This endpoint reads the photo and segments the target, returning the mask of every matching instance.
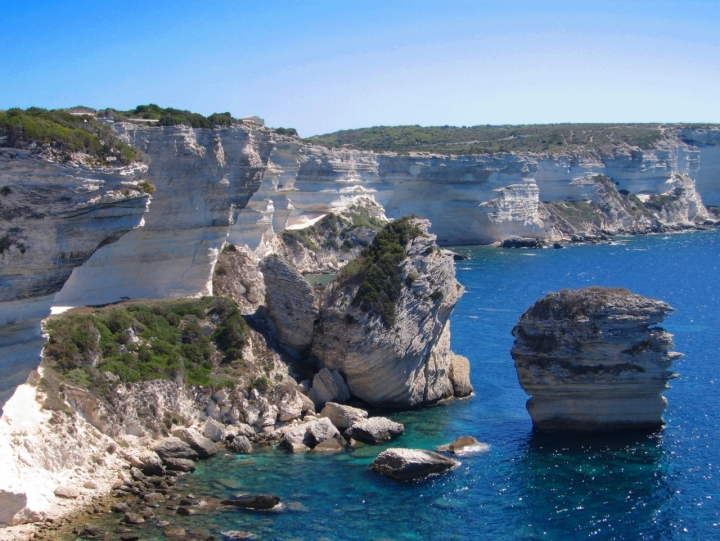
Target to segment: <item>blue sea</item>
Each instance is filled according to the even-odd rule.
[[[258,539],[291,540],[571,540],[720,539],[720,333],[720,231],[618,239],[615,245],[580,245],[561,250],[505,250],[487,247],[456,247],[470,259],[456,263],[458,279],[467,289],[451,317],[452,349],[470,359],[474,398],[410,412],[390,412],[389,416],[406,425],[406,434],[385,446],[363,446],[351,452],[330,456],[292,455],[269,448],[248,456],[223,455],[198,464],[198,473],[184,477],[180,484],[196,496],[226,497],[239,492],[275,493],[289,506],[284,511],[270,513],[234,512],[173,518],[173,522],[189,530],[200,528],[222,539],[221,531],[240,530],[254,533]],[[677,311],[662,325],[675,335],[676,350],[686,355],[673,366],[680,376],[666,393],[669,405],[664,416],[667,425],[656,433],[583,435],[535,434],[524,404],[528,398],[519,386],[510,354],[512,329],[519,316],[535,301],[550,291],[591,285],[616,286],[669,302]],[[366,467],[382,449],[391,446],[432,449],[461,435],[471,435],[491,446],[486,453],[461,458],[462,465],[450,474],[413,484],[398,483],[369,471]],[[148,526],[145,539],[163,539],[160,531]]]

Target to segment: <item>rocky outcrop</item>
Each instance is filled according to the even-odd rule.
[[[277,256],[271,256],[266,258],[261,266],[265,280],[267,312],[277,334],[280,344],[291,354],[298,357],[307,352],[312,342],[315,323],[318,317],[319,309],[311,286],[300,274],[296,269]]]
[[[236,302],[241,314],[252,314],[265,302],[265,284],[262,273],[258,267],[259,261],[246,246],[237,247],[227,243],[221,251],[216,262],[212,278],[213,294],[229,298]]]
[[[512,352],[520,384],[531,397],[526,404],[535,428],[541,430],[572,430],[581,431],[653,428],[663,425],[661,416],[666,407],[666,400],[661,394],[674,374],[667,370],[681,354],[667,351],[673,345],[671,335],[657,326],[673,309],[664,302],[634,294],[626,290],[593,287],[547,294],[522,315],[512,333],[516,338]]]
[[[386,317],[364,307],[357,299],[360,289],[373,287],[362,274],[348,273],[340,276],[326,288],[321,299],[320,320],[315,332],[312,351],[320,366],[343,374],[351,394],[374,406],[410,407],[433,403],[454,395],[454,390],[450,378],[451,353],[449,347],[449,327],[447,320],[464,289],[456,280],[453,257],[437,249],[434,235],[427,233],[430,223],[424,220],[410,220],[417,232],[404,247],[406,258],[399,263],[397,300],[394,304],[394,323],[390,326]]]
[[[432,451],[400,448],[394,448],[381,452],[368,467],[373,471],[400,481],[418,480],[433,475],[445,473],[459,466],[461,463]]]
[[[245,494],[236,496],[234,498],[221,501],[222,505],[227,505],[244,509],[265,510],[271,509],[280,503],[280,497],[273,495],[262,494],[256,495]]]
[[[470,379],[470,364],[469,359],[461,355],[453,354],[451,359],[450,370],[450,380],[452,384],[455,398],[463,398],[471,396],[473,392],[473,388]]]

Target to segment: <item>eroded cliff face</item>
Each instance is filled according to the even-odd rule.
[[[318,367],[337,371],[344,376],[351,393],[374,406],[412,407],[432,403],[454,395],[454,389],[450,376],[453,355],[449,347],[449,316],[463,292],[462,286],[456,281],[452,256],[444,253],[436,247],[434,235],[428,234],[429,221],[416,219],[409,221],[424,232],[410,239],[405,249],[406,257],[401,264],[402,285],[395,306],[395,318],[389,321],[355,301],[359,290],[363,285],[363,280],[351,274],[340,276],[327,287],[321,299],[319,321],[313,341],[312,352],[318,361]]]
[[[662,418],[667,402],[661,393],[668,388],[667,382],[675,376],[669,369],[673,361],[683,355],[668,350],[673,344],[671,335],[657,326],[673,309],[664,302],[633,294],[626,290],[592,287],[547,294],[522,315],[513,331],[516,340],[511,351],[521,387],[531,396],[526,405],[536,429],[547,430],[598,431],[655,428],[662,425]]]
[[[370,196],[384,208],[388,217],[396,219],[413,213],[429,219],[441,245],[488,244],[513,236],[558,240],[564,238],[564,229],[555,222],[557,215],[544,208],[543,203],[558,202],[579,203],[596,201],[603,210],[607,198],[622,198],[625,192],[642,198],[673,194],[679,177],[683,179],[682,205],[688,206],[689,214],[651,210],[648,223],[612,213],[602,216],[605,228],[616,231],[643,232],[650,222],[672,228],[682,222],[689,224],[702,223],[707,216],[703,204],[720,204],[720,193],[715,186],[720,175],[720,130],[714,129],[669,130],[655,148],[645,151],[630,147],[605,155],[562,155],[506,154],[458,156],[420,154],[402,155],[351,150],[346,148],[332,149],[300,143],[297,139],[276,137],[277,143],[265,181],[249,204],[252,210],[231,232],[232,242],[258,248],[264,234],[309,223],[356,196]],[[596,194],[597,187],[585,181],[600,175],[611,180],[604,194]],[[573,225],[572,234],[592,231],[596,218]]]
[[[114,126],[127,142],[143,150],[149,157],[149,168],[142,178],[155,186],[154,203],[145,218],[145,227],[126,236],[118,243],[99,252],[72,276],[56,299],[57,305],[70,306],[115,302],[123,298],[174,298],[211,293],[211,272],[229,229],[260,185],[273,145],[269,130],[254,130],[241,126],[213,129],[195,129],[184,126],[152,127],[121,123]]]
[[[147,167],[140,163],[126,167],[88,167],[82,159],[59,163],[31,151],[5,148],[0,151],[0,240],[0,403],[4,403],[16,385],[25,380],[29,371],[37,366],[42,340],[40,334],[40,321],[49,314],[54,294],[60,290],[73,271],[82,265],[100,248],[114,243],[124,234],[142,225],[151,197],[139,187],[139,179]]]

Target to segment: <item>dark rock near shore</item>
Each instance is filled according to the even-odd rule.
[[[193,460],[186,459],[180,458],[167,458],[164,460],[166,467],[167,471],[180,472],[192,472],[196,470],[196,466]]]
[[[189,444],[177,437],[168,437],[155,446],[154,450],[160,457],[164,463],[169,458],[177,459],[196,460],[200,457],[197,452],[191,448]]]
[[[627,290],[593,287],[576,290],[566,290],[549,294],[537,302],[522,315],[513,331],[516,340],[511,351],[521,386],[531,397],[526,404],[536,430],[598,431],[657,428],[663,424],[661,416],[666,407],[666,399],[660,394],[668,388],[667,382],[676,375],[667,370],[681,354],[667,351],[673,344],[671,335],[657,326],[673,309],[664,302],[634,294]]]
[[[145,519],[139,514],[130,512],[126,512],[124,516],[124,522],[128,524],[141,524],[145,522]]]
[[[376,472],[400,481],[407,481],[421,479],[433,474],[439,474],[447,472],[460,465],[459,462],[432,451],[400,448],[394,448],[381,452],[368,468]]]
[[[245,495],[238,495],[231,499],[223,500],[222,504],[246,509],[267,510],[272,509],[280,503],[280,497],[273,495],[265,494],[253,495],[247,494]]]
[[[501,246],[503,248],[543,248],[543,242],[541,239],[533,238],[528,238],[513,236],[507,238],[502,241]]]
[[[252,452],[252,445],[250,441],[247,437],[243,436],[236,436],[229,445],[229,448],[236,453],[243,454],[248,454]]]
[[[218,453],[218,447],[214,442],[204,436],[193,430],[184,428],[173,430],[173,435],[186,443],[192,450],[196,452],[199,458],[208,458]],[[177,457],[180,458],[188,458],[186,457]]]

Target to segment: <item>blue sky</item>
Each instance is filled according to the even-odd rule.
[[[295,1],[76,0],[50,1],[0,0],[0,108],[37,106],[51,108],[79,105],[125,109],[150,102],[204,113],[230,111],[236,116],[258,114],[272,126],[296,127],[303,136],[372,125],[456,125],[573,122],[720,122],[720,1],[511,0],[495,1],[436,0],[392,1],[309,0]]]

